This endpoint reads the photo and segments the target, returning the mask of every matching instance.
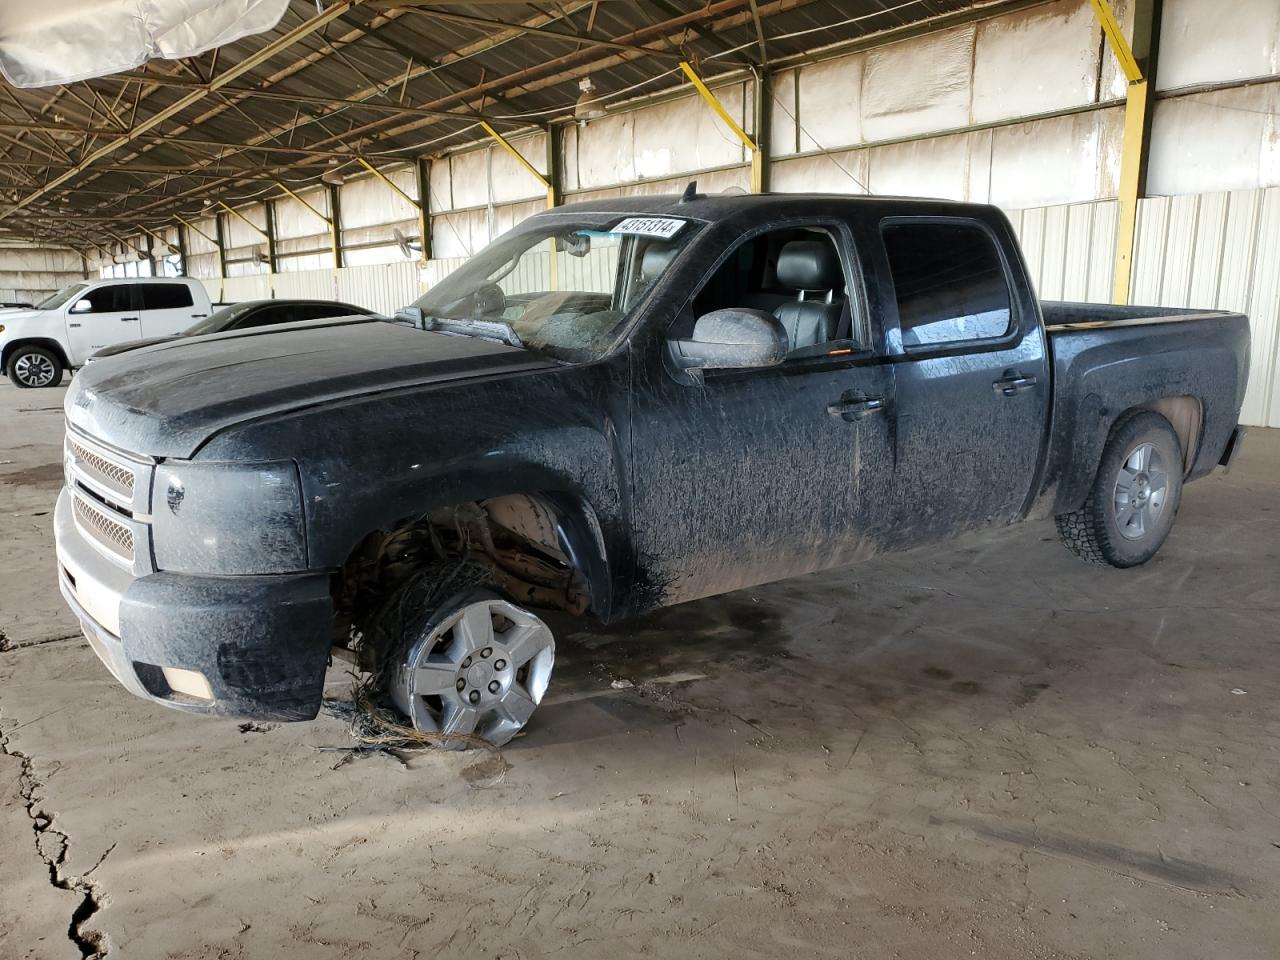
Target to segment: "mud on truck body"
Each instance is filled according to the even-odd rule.
[[[555,642],[539,610],[558,608],[612,622],[653,609],[1020,521],[1054,517],[1065,544],[1083,559],[1124,567],[1147,561],[1166,540],[1184,484],[1231,460],[1242,435],[1237,423],[1248,366],[1248,321],[1238,314],[1038,302],[1007,219],[993,207],[924,200],[804,196],[709,197],[687,194],[571,204],[528,219],[392,319],[351,318],[185,339],[105,359],[78,375],[66,397],[66,482],[55,513],[60,587],[105,665],[133,693],[182,710],[296,721],[316,716],[331,651],[350,649],[419,730],[503,742],[522,728],[548,688]]]

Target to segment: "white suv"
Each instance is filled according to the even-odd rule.
[[[83,281],[67,286],[30,309],[0,312],[0,366],[15,385],[28,388],[54,386],[60,383],[64,371],[82,366],[90,355],[102,348],[139,339],[176,335],[213,310],[206,289],[198,280],[184,278],[141,278]]]

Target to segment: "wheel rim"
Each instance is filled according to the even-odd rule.
[[[419,731],[459,738],[457,746],[465,745],[465,738],[476,737],[501,746],[524,727],[546,690],[554,663],[554,637],[545,623],[528,611],[499,598],[487,598],[467,604],[442,621],[411,649],[392,688],[393,698]]]
[[[1114,497],[1115,518],[1120,534],[1127,540],[1141,540],[1156,526],[1166,506],[1169,475],[1162,456],[1153,443],[1141,443],[1130,452],[1121,467],[1115,484]]]
[[[56,374],[55,366],[48,358],[41,354],[25,354],[17,359],[14,364],[14,376],[25,385],[33,387],[43,387],[49,385],[53,380]]]

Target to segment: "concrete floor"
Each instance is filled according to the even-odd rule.
[[[61,390],[23,391],[0,385],[0,625],[6,637],[0,659],[0,957],[247,958],[718,956],[1072,958],[1275,960],[1280,943],[1280,643],[1279,432],[1253,431],[1235,473],[1189,486],[1174,536],[1153,564],[1127,572],[1085,566],[1068,555],[1045,524],[683,606],[618,629],[564,627],[551,692],[525,735],[500,754],[418,754],[406,766],[383,754],[342,763],[347,729],[335,718],[277,728],[191,718],[133,699],[114,683],[81,639],[54,586],[50,508],[60,481]]]

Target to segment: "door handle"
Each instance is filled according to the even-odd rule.
[[[1024,376],[1014,372],[1007,372],[1002,378],[993,382],[993,388],[996,393],[1008,397],[1012,397],[1031,389],[1037,384],[1038,380],[1033,376]]]
[[[827,412],[834,418],[842,419],[846,422],[854,422],[862,420],[874,413],[883,411],[885,407],[884,397],[864,397],[850,400],[844,400],[827,406]]]
[[[136,317],[122,317],[120,322],[138,322],[140,318]]]
[[[191,314],[191,318],[204,318],[208,316],[208,314],[202,313],[195,313]]]
[[[71,328],[80,328],[82,324],[78,323],[70,323],[67,325]]]

